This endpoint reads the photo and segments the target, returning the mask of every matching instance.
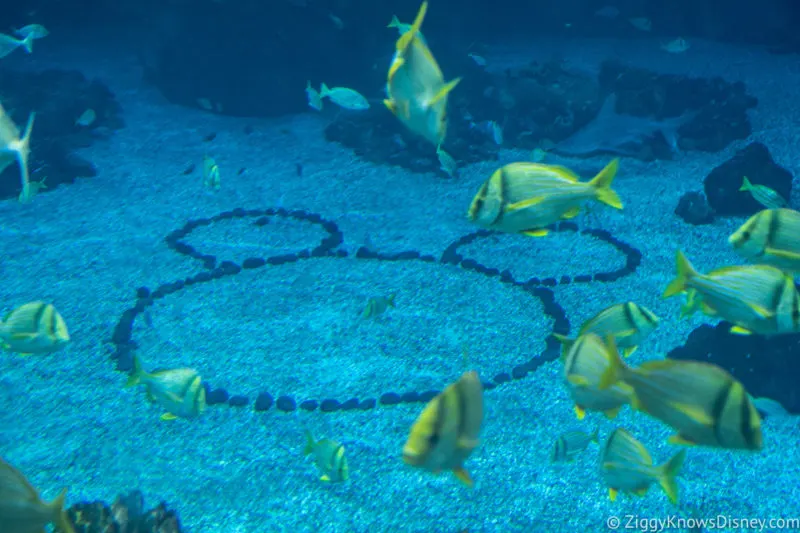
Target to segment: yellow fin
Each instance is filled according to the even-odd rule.
[[[394,101],[389,99],[384,99],[383,102],[385,106],[392,114],[396,115],[397,113],[396,109],[396,105]]]
[[[580,420],[584,419],[586,414],[585,410],[581,407],[575,404],[574,408],[573,408],[577,418]]]
[[[678,492],[679,490],[676,478],[684,462],[686,454],[686,450],[682,450],[673,457],[661,468],[662,472],[659,478],[659,484],[667,495],[670,501],[674,504],[678,504]]]
[[[691,446],[695,446],[697,444],[693,442],[678,434],[668,437],[668,443],[675,445]]]
[[[37,333],[31,333],[24,332],[20,333],[14,333],[10,336],[12,340],[27,340],[35,337]]]
[[[773,317],[774,313],[763,307],[753,303],[749,303],[749,307],[761,317],[767,319]]]
[[[620,411],[622,406],[620,406],[604,411],[605,416],[609,419],[613,419],[617,416]]]
[[[453,469],[454,475],[463,483],[471,488],[474,484],[474,483],[471,477],[467,471],[462,467],[457,467]]]
[[[623,207],[621,200],[615,191],[610,188],[618,169],[618,159],[614,159],[604,167],[587,185],[595,189],[597,200],[607,205],[617,209],[622,209]]]
[[[634,327],[629,329],[620,331],[613,334],[615,338],[623,338],[631,336],[637,333],[637,331]]]
[[[399,69],[405,64],[405,60],[401,57],[396,57],[390,66],[387,76],[387,81],[390,83]]]
[[[510,212],[522,209],[536,205],[544,201],[546,199],[543,197],[535,197],[506,205],[505,210],[506,212]]]
[[[457,78],[452,80],[446,84],[427,102],[426,107],[431,107],[447,96],[452,89],[461,81],[461,78]]]
[[[735,325],[730,328],[730,334],[745,335],[751,335],[752,333],[751,331],[741,326]]]
[[[531,230],[527,230],[520,232],[522,234],[531,237],[543,237],[549,234],[549,230],[545,229],[533,229]]]
[[[331,481],[330,477],[326,474],[323,474],[320,478],[321,481],[325,482],[329,482]]]
[[[396,44],[396,50],[401,53],[405,51],[419,32],[423,21],[426,14],[428,5],[426,0],[424,1],[421,6],[415,19],[408,31],[402,35],[401,35]]]
[[[752,190],[752,185],[747,177],[748,176],[743,176],[743,181],[739,191],[748,191]]]
[[[696,406],[674,402],[669,402],[669,405],[673,408],[687,416],[699,424],[709,427],[714,426],[714,421],[709,414]]]
[[[676,277],[668,286],[663,293],[662,298],[668,298],[678,294],[687,290],[687,284],[691,278],[695,277],[697,273],[692,265],[681,251],[679,249],[676,254],[676,269],[677,273]]]
[[[617,489],[609,488],[609,497],[610,501],[615,502],[617,498],[618,494],[618,490]]]
[[[635,353],[638,348],[638,346],[631,346],[633,347],[624,348],[622,351],[623,356],[627,358],[628,357],[629,357],[634,353]]]
[[[169,413],[165,413],[159,418],[163,421],[170,421],[175,420],[179,417],[173,414],[168,412]]]
[[[579,207],[574,207],[561,215],[561,219],[570,219],[576,217],[581,212],[581,208]]]
[[[637,489],[632,491],[633,494],[640,497],[644,496],[647,492],[648,491],[648,487],[644,487],[644,488]]]
[[[800,261],[800,253],[783,250],[767,247],[764,251],[764,255],[769,255],[785,259],[794,260]]]
[[[589,383],[586,377],[574,374],[571,374],[566,378],[569,383],[576,386],[587,386]]]

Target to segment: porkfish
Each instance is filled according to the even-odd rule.
[[[489,229],[538,237],[548,234],[547,226],[561,220],[573,218],[578,215],[584,202],[588,200],[595,200],[618,209],[622,209],[622,202],[611,186],[618,168],[618,160],[614,159],[589,182],[580,182],[577,175],[566,167],[527,162],[517,162],[506,165],[495,171],[479,190],[473,199],[467,213],[468,219],[479,226]]]
[[[24,304],[8,313],[0,322],[0,346],[12,352],[16,352],[24,355],[52,353],[61,349],[70,341],[70,336],[64,319],[52,304],[39,301]]]
[[[47,524],[55,524],[61,533],[76,533],[64,507],[67,489],[65,489],[51,502],[46,502],[42,500],[37,490],[20,471],[0,458],[0,532],[5,533],[43,533]]]
[[[703,274],[697,272],[682,252],[678,250],[676,260],[677,275],[665,290],[663,297],[668,298],[694,288],[702,303],[702,309],[705,314],[726,320],[734,324],[730,333],[747,335],[753,333],[772,335],[800,332],[800,297],[791,276],[774,267],[766,265],[750,265],[725,267]]]
[[[588,333],[593,333],[604,339],[609,334],[616,338],[617,346],[623,354],[627,357],[634,353],[641,342],[658,326],[659,318],[650,310],[633,302],[626,302],[613,305],[604,309],[584,323],[579,331],[578,336]],[[554,333],[554,337],[563,344],[562,355],[567,353],[574,340]]]
[[[479,444],[478,438],[483,420],[483,389],[477,373],[471,370],[463,374],[458,381],[450,385],[428,403],[413,425],[402,452],[404,463],[427,470],[437,474],[443,470],[452,470],[459,480],[468,486],[473,486],[473,481],[462,464]]]
[[[635,410],[642,411],[668,425],[678,432],[669,439],[671,444],[696,445],[729,449],[761,450],[763,445],[760,417],[743,385],[725,370],[713,364],[695,361],[666,359],[646,362],[637,368],[628,367],[617,354],[601,379],[600,388],[604,389],[623,383],[632,388],[631,405]]]
[[[144,370],[138,357],[134,356],[134,368],[127,381],[126,387],[141,385],[146,386],[148,399],[153,402],[158,404],[167,411],[160,418],[165,421],[173,420],[179,417],[184,418],[193,418],[202,414],[206,408],[206,392],[201,378],[195,370],[190,368],[183,368],[160,370],[149,373]]]
[[[617,350],[610,337],[605,341],[593,333],[587,333],[578,337],[570,346],[564,358],[564,378],[574,404],[574,410],[578,419],[584,419],[586,410],[603,412],[608,419],[613,419],[622,407],[630,401],[630,389],[627,385],[619,384],[601,389],[600,385],[602,376],[606,373],[614,357],[619,357]]]
[[[753,263],[769,265],[792,274],[800,274],[800,212],[789,209],[782,208],[762,210],[751,217],[735,232],[729,237],[728,241],[736,253]]]
[[[408,129],[424,138],[436,146],[441,145],[445,139],[447,127],[446,107],[449,92],[459,83],[460,77],[446,83],[438,64],[419,32],[427,10],[427,2],[423,2],[415,19],[409,30],[402,34],[396,43],[396,50],[388,72],[386,89],[388,98],[383,101],[386,106]]]
[[[681,450],[665,464],[660,466],[655,466],[651,457],[646,448],[625,429],[617,428],[609,437],[602,451],[601,458],[601,470],[604,479],[609,488],[609,496],[612,502],[616,500],[618,492],[630,493],[639,496],[643,496],[654,482],[657,482],[673,504],[678,504],[678,485],[675,478],[682,467],[687,450]]]

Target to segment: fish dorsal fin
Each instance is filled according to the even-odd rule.
[[[441,100],[447,96],[458,84],[461,80],[461,78],[457,78],[452,80],[440,88],[438,92],[427,102],[427,107],[431,107],[437,104]]]
[[[396,44],[396,49],[399,54],[403,54],[407,49],[418,34],[427,11],[428,6],[427,1],[424,1],[421,6],[415,19],[408,31],[402,35],[401,35]]]
[[[506,211],[509,212],[520,210],[529,207],[536,205],[544,201],[546,197],[535,197],[513,203],[506,206]]]

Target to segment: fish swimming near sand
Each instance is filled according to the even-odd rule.
[[[30,138],[35,118],[35,113],[30,113],[23,135],[0,104],[0,173],[15,161],[19,164],[22,190],[18,199],[24,203],[30,201],[33,196],[30,183],[28,164],[30,149]]]
[[[41,301],[37,301],[24,304],[8,313],[0,323],[0,346],[11,352],[16,352],[24,355],[52,353],[61,349],[71,340],[65,321],[53,305]]]
[[[658,325],[660,319],[650,310],[633,302],[626,302],[613,305],[604,309],[584,323],[578,332],[578,336],[588,333],[594,333],[603,339],[610,334],[616,339],[617,346],[626,358],[633,354],[637,348]],[[555,333],[554,337],[564,345],[563,353],[566,354],[574,340]]]
[[[782,208],[783,209],[769,209],[758,212],[749,219],[735,232],[729,237],[728,241],[736,253],[753,263],[769,265],[794,275],[800,274],[800,212],[794,210]]]
[[[190,368],[181,368],[155,371],[151,373],[145,372],[137,355],[133,358],[134,367],[126,383],[126,387],[141,385],[146,386],[148,399],[158,404],[167,411],[160,418],[166,421],[178,418],[193,418],[202,414],[206,408],[206,391],[201,378],[195,370]]]

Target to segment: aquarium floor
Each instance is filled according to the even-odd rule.
[[[187,221],[239,207],[305,209],[337,222],[349,252],[365,244],[384,253],[411,249],[438,256],[457,238],[473,231],[463,215],[474,193],[498,163],[477,164],[463,169],[458,181],[366,163],[322,137],[327,118],[311,112],[278,120],[238,119],[171,105],[142,80],[134,54],[103,49],[115,59],[96,58],[98,47],[44,46],[31,56],[11,57],[20,66],[77,68],[108,83],[123,105],[127,127],[83,152],[99,168],[99,176],[37,196],[31,205],[0,202],[1,275],[0,302],[4,309],[35,299],[52,300],[67,320],[74,341],[62,352],[44,357],[2,356],[0,365],[0,454],[25,472],[48,499],[70,486],[69,501],[113,499],[117,493],[139,487],[152,505],[163,499],[178,511],[188,532],[410,532],[603,531],[609,516],[650,518],[727,516],[773,518],[799,515],[797,420],[766,420],[764,453],[757,454],[690,449],[681,482],[681,507],[672,507],[656,487],[642,499],[624,496],[612,504],[598,472],[598,448],[594,446],[573,464],[552,466],[548,459],[555,436],[569,427],[600,428],[603,437],[618,424],[631,430],[661,463],[677,450],[665,443],[669,430],[626,409],[613,423],[593,414],[580,425],[574,417],[556,363],[547,364],[530,377],[486,393],[486,417],[481,446],[466,463],[477,484],[471,491],[446,474],[436,477],[404,466],[398,456],[421,404],[333,414],[213,407],[199,420],[164,423],[139,390],[127,390],[109,358],[112,329],[140,286],[152,287],[197,273],[199,264],[168,249],[163,236]],[[471,366],[488,377],[540,351],[552,326],[538,301],[521,297],[496,281],[452,267],[416,262],[387,263],[349,259],[307,261],[249,272],[165,297],[151,311],[152,326],[136,323],[135,337],[147,368],[192,365],[216,385],[253,396],[260,390],[314,396],[376,395],[412,383],[439,387],[463,371],[462,350],[467,349]],[[626,206],[622,213],[598,208],[588,226],[603,228],[644,253],[639,271],[614,283],[558,286],[554,291],[574,327],[606,305],[631,298],[662,316],[662,324],[632,360],[658,358],[682,342],[700,320],[677,321],[679,301],[659,299],[673,273],[675,249],[682,248],[701,270],[738,261],[724,240],[743,220],[726,218],[707,226],[687,226],[672,213],[682,193],[699,189],[706,173],[747,143],[740,142],[717,154],[685,154],[670,162],[622,161],[615,185]],[[778,162],[798,174],[798,57],[699,42],[680,57],[628,42],[551,41],[520,44],[487,54],[491,69],[532,56],[554,54],[589,70],[607,56],[666,71],[744,80],[760,104],[752,113],[755,140],[766,142]],[[613,269],[621,258],[601,245],[583,246],[577,235],[559,234],[539,241],[510,236],[473,243],[469,250],[488,264],[530,275]],[[232,220],[190,235],[190,243],[223,259],[258,255],[261,248],[294,250],[311,242],[302,225],[259,228]],[[352,474],[347,484],[325,485],[302,453],[305,430],[345,442]],[[217,194],[204,190],[198,173],[181,174],[190,163],[199,165],[205,153],[217,159],[223,186]],[[368,297],[397,293],[397,308],[368,323],[358,317]],[[587,161],[551,160],[573,166],[587,177],[607,162],[601,158]],[[507,150],[502,157],[507,163],[525,155]],[[212,131],[218,135],[210,144],[201,140]],[[284,346],[275,339],[294,339],[295,345]]]

